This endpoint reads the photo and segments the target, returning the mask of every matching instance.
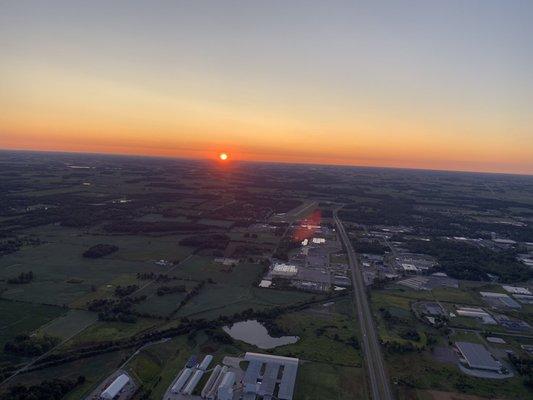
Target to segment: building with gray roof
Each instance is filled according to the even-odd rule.
[[[465,362],[469,368],[483,370],[494,371],[498,372],[501,371],[502,367],[501,363],[495,359],[492,355],[483,345],[475,343],[465,342],[455,342],[456,347],[462,356]]]

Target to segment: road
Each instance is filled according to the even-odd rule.
[[[354,289],[354,300],[361,331],[363,350],[363,354],[367,367],[369,379],[371,396],[373,400],[392,400],[393,397],[388,377],[386,373],[380,345],[373,320],[371,311],[366,293],[362,271],[354,250],[343,226],[335,210],[334,219],[340,236],[345,246],[348,255]]]

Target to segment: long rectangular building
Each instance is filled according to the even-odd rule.
[[[475,369],[487,370],[494,371],[500,371],[502,367],[501,363],[499,361],[495,360],[491,353],[481,344],[466,342],[456,342],[456,346],[459,351],[470,368]]]

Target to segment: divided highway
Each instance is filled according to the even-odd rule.
[[[371,395],[373,400],[392,400],[393,398],[388,377],[386,373],[380,345],[373,321],[372,314],[366,294],[366,288],[364,282],[363,275],[357,257],[340,219],[335,210],[334,218],[338,231],[347,251],[354,289],[354,299],[361,331],[363,350],[363,355],[366,362],[370,382]]]

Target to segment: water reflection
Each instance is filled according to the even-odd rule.
[[[280,346],[296,343],[300,338],[296,336],[284,336],[277,338],[270,336],[267,329],[262,324],[256,320],[245,320],[247,321],[237,322],[230,326],[224,326],[223,330],[233,338],[256,346],[261,349],[271,349]]]

